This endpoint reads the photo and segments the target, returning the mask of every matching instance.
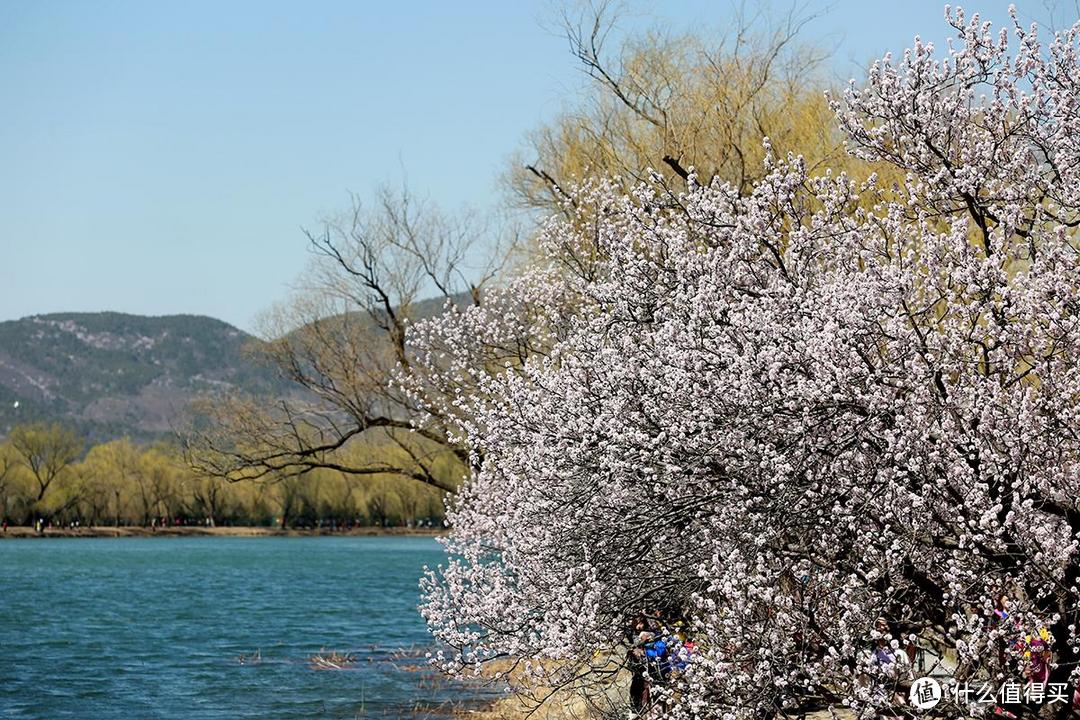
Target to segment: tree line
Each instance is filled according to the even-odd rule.
[[[250,480],[232,481],[195,472],[176,445],[163,442],[142,446],[124,437],[88,447],[74,430],[59,424],[29,424],[15,427],[0,447],[0,520],[10,525],[111,526],[194,525],[239,525],[295,527],[322,527],[442,525],[443,495],[436,489],[418,482],[400,482],[379,474],[357,476],[322,467],[303,474],[280,473],[257,482]],[[350,448],[350,453],[385,453],[376,446]]]

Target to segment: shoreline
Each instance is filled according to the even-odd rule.
[[[343,530],[321,529],[286,529],[256,526],[237,526],[215,527],[186,526],[162,527],[122,526],[118,527],[104,526],[69,528],[49,528],[38,534],[31,526],[9,526],[5,532],[0,532],[0,539],[94,538],[141,537],[295,537],[340,536],[370,537],[377,536],[403,536],[436,537],[446,534],[445,528],[371,527],[359,527]]]

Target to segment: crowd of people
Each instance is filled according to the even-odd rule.
[[[1050,691],[1049,683],[1053,662],[1052,639],[1046,627],[1039,622],[1025,621],[1012,613],[1012,601],[1008,593],[1002,592],[995,599],[993,612],[990,618],[990,627],[999,631],[1001,636],[997,643],[997,669],[1002,676],[1010,679],[1018,674],[1023,687],[1021,702],[1003,702],[995,708],[998,714],[1008,718],[1016,717],[1010,706],[1023,703],[1030,704],[1039,704],[1056,695]],[[1073,689],[1071,700],[1075,710],[1080,711],[1080,685]]]
[[[631,673],[630,700],[634,713],[643,713],[654,704],[654,687],[667,685],[673,673],[682,672],[691,661],[695,650],[695,643],[686,636],[682,621],[674,621],[669,628],[660,612],[642,612],[634,618],[627,632],[627,658]]]
[[[1053,663],[1052,640],[1047,628],[1029,618],[1024,623],[1012,613],[1009,593],[1001,592],[995,598],[992,611],[986,621],[986,629],[994,633],[996,650],[985,667],[971,675],[971,668],[955,668],[958,677],[952,678],[953,701],[960,703],[983,703],[992,705],[992,715],[1009,720],[1016,718],[1020,708],[1035,709],[1046,702],[1072,702],[1074,708],[1080,711],[1080,687],[1074,689],[1070,699],[1050,690],[1049,683]],[[893,706],[909,705],[912,683],[925,668],[916,668],[923,663],[917,659],[922,653],[914,638],[904,640],[894,635],[887,619],[881,616],[875,620],[861,683],[869,688],[873,699],[879,701],[889,699]]]
[[[1052,638],[1046,628],[1030,622],[1025,624],[1012,614],[1010,596],[999,592],[985,626],[1000,637],[997,641],[997,652],[983,674],[1019,690],[1017,700],[1002,699],[1000,688],[992,688],[993,715],[1008,720],[1017,717],[1016,706],[1041,704],[1056,696],[1048,689],[1053,663]],[[663,694],[655,691],[665,686],[692,661],[697,647],[685,631],[685,624],[658,611],[644,611],[634,616],[626,630],[627,664],[631,672],[630,703],[634,716],[645,716],[651,709],[664,706]],[[921,674],[934,672],[935,668],[925,667],[926,659],[914,636],[903,638],[893,630],[887,617],[877,617],[868,636],[860,683],[877,706],[902,706],[910,704],[911,685]],[[1080,712],[1080,689],[1074,687],[1070,698],[1075,711]],[[958,698],[953,701],[987,702],[980,697]],[[948,668],[939,667],[935,669],[939,675]]]

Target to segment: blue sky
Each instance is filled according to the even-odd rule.
[[[327,0],[311,2],[82,2],[0,0],[0,321],[47,312],[112,310],[144,314],[205,313],[251,330],[260,311],[285,298],[309,258],[301,227],[317,228],[319,219],[348,205],[348,193],[369,194],[382,182],[402,182],[445,206],[494,207],[501,199],[497,178],[526,133],[576,97],[585,83],[562,38],[551,29],[551,2],[371,2]],[[805,39],[835,50],[831,70],[844,78],[887,49],[902,50],[916,33],[937,41],[946,36],[941,2],[810,1],[806,11],[824,13],[806,28]],[[725,27],[732,3],[676,0],[651,6],[651,17],[675,30]],[[1006,2],[981,5],[994,18],[1005,18]],[[1042,2],[1020,11],[1046,18]]]

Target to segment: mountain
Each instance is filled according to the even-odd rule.
[[[16,425],[36,421],[57,421],[74,427],[93,443],[124,436],[143,441],[161,438],[179,426],[191,400],[236,389],[258,395],[308,397],[305,391],[254,360],[251,351],[262,341],[222,321],[205,316],[183,315],[152,317],[110,312],[37,315],[0,323],[0,440]],[[407,314],[415,320],[435,316],[445,308],[446,298],[431,298],[414,303]],[[342,315],[363,332],[371,332],[372,342],[385,342],[373,319],[363,312]],[[449,299],[460,308],[468,304],[471,296],[463,292]]]
[[[126,435],[138,440],[149,440],[169,434],[190,402],[197,397],[237,389],[263,394],[289,392],[288,387],[273,371],[254,362],[246,349],[259,340],[224,322],[204,316],[183,315],[151,317],[106,312],[38,315],[0,323],[0,436],[6,435],[13,425],[39,420],[60,421],[78,428],[92,442]]]

